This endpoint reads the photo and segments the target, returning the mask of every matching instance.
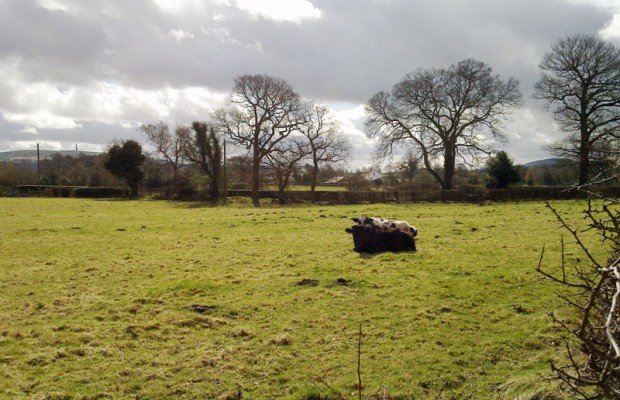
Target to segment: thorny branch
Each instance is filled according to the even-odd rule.
[[[614,263],[607,268],[607,270],[613,272],[616,279],[615,281],[616,291],[612,298],[612,302],[608,316],[605,325],[606,332],[609,340],[615,352],[616,357],[620,357],[620,348],[614,336],[614,318],[617,314],[618,306],[618,298],[620,295],[620,257]]]
[[[577,319],[561,320],[552,314],[553,321],[569,335],[565,340],[566,350],[566,365],[558,366],[553,362],[551,366],[556,376],[572,393],[583,399],[620,399],[620,206],[619,199],[600,195],[588,190],[597,184],[608,183],[609,179],[601,179],[592,184],[580,186],[576,189],[588,193],[588,202],[584,217],[588,222],[588,228],[582,231],[572,228],[550,204],[546,204],[558,220],[563,228],[569,232],[587,259],[587,264],[575,266],[569,270],[565,256],[565,247],[562,239],[561,274],[555,274],[544,271],[542,266],[545,250],[543,245],[537,269],[542,275],[554,283],[560,285],[559,297],[572,309]],[[598,260],[585,242],[579,236],[586,231],[594,231],[598,233],[602,242],[610,244],[611,256],[606,260]],[[604,176],[612,176],[616,182],[620,182],[620,161]]]

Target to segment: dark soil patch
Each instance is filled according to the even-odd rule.
[[[187,308],[191,311],[201,314],[205,314],[217,308],[216,306],[204,305],[194,304],[190,306]]]
[[[310,279],[303,279],[296,284],[299,286],[312,286],[312,287],[320,285],[318,280]]]
[[[344,278],[339,278],[336,280],[336,284],[338,285],[345,286],[350,286],[348,285],[352,282],[351,281]]]

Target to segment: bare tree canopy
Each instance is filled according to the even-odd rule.
[[[308,103],[308,117],[305,123],[299,126],[299,130],[306,138],[310,148],[310,152],[309,156],[312,162],[311,177],[311,192],[314,194],[317,182],[317,178],[320,164],[338,163],[345,161],[349,158],[351,145],[344,135],[338,123],[335,119],[330,109],[324,105],[312,103]]]
[[[400,171],[401,175],[404,179],[408,180],[409,185],[411,185],[415,176],[416,176],[419,165],[420,160],[414,149],[409,148],[402,157],[401,160],[396,163],[396,168]]]
[[[164,159],[164,163],[171,167],[173,175],[173,185],[178,187],[179,175],[179,171],[186,159],[185,155],[187,142],[186,137],[178,134],[173,135],[170,131],[169,127],[161,121],[155,124],[144,124],[139,127],[139,131],[143,132],[147,138],[155,147],[158,154]]]
[[[557,155],[572,155],[579,160],[579,185],[587,184],[591,173],[590,162],[592,153],[605,147],[605,142],[616,142],[620,136],[618,128],[620,121],[620,51],[611,44],[594,35],[577,34],[558,40],[544,57],[540,64],[541,74],[535,86],[536,90],[535,97],[546,101],[548,109],[552,111],[555,119],[563,130],[569,133],[569,138],[550,148]]]
[[[291,178],[301,167],[300,162],[311,154],[311,149],[308,141],[302,135],[291,135],[285,140],[280,142],[279,146],[265,157],[265,162],[273,168],[276,176],[278,187],[279,203],[282,204],[286,203],[284,194],[290,184]]]
[[[217,110],[214,118],[234,144],[247,148],[252,156],[252,201],[255,206],[259,206],[259,183],[260,163],[269,154],[277,148],[278,144],[302,123],[299,114],[301,107],[300,97],[286,81],[263,74],[264,75],[243,75],[235,79],[229,102],[231,106],[228,110]]]
[[[366,125],[368,135],[379,139],[378,156],[383,157],[392,154],[394,147],[410,143],[420,153],[424,168],[436,179],[443,189],[452,189],[457,155],[467,164],[480,152],[489,153],[492,142],[506,140],[500,129],[510,110],[521,103],[518,79],[510,78],[505,81],[494,75],[491,67],[485,63],[471,59],[467,59],[444,69],[420,69],[407,75],[388,92],[382,91],[373,96],[366,105],[367,118]],[[443,168],[434,165],[433,161],[443,161]]]

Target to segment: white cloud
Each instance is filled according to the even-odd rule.
[[[203,2],[200,0],[153,0],[156,5],[164,12],[174,14],[180,13],[187,9],[200,7]]]
[[[67,4],[62,2],[62,0],[36,0],[37,4],[42,7],[49,10],[56,10],[66,12],[70,10],[70,9]]]
[[[63,147],[62,143],[55,141],[15,141],[10,143],[9,150],[35,150],[37,147],[37,143],[41,149],[50,150],[60,150],[67,149],[67,146]]]
[[[598,32],[601,36],[603,38],[607,40],[620,40],[620,1],[616,0],[565,0],[571,4],[590,5],[610,11],[612,15],[611,20]]]
[[[30,127],[26,127],[20,130],[19,133],[29,134],[31,135],[35,135],[39,133],[37,129],[31,126]]]
[[[31,113],[4,113],[3,116],[5,120],[11,123],[23,125],[27,127],[21,132],[26,132],[30,134],[34,133],[33,128],[38,129],[76,129],[82,127],[81,125],[71,118],[59,116],[47,111],[38,111]]]
[[[170,35],[178,42],[180,42],[186,39],[193,39],[194,35],[190,32],[180,29],[171,29],[170,31]]]
[[[6,122],[24,126],[18,131],[25,134],[35,134],[42,130],[71,130],[84,127],[82,121],[112,124],[134,128],[143,122],[161,120],[169,121],[180,120],[184,123],[198,119],[206,119],[210,112],[224,104],[225,94],[212,91],[202,87],[143,89],[125,86],[119,83],[109,82],[96,82],[87,86],[69,86],[57,85],[50,82],[27,83],[18,74],[6,75],[11,84],[0,87],[3,96],[0,97],[0,114]]]
[[[241,9],[246,11],[255,16],[259,16],[278,21],[301,22],[305,19],[313,19],[320,18],[322,14],[321,10],[317,8],[307,0],[289,0],[285,1],[277,0],[232,0],[232,3]]]
[[[620,39],[620,11],[614,15],[612,20],[599,32],[604,39],[609,40]]]
[[[362,169],[370,166],[372,158],[376,145],[376,141],[367,137],[363,130],[363,123],[366,117],[364,109],[364,105],[342,103],[329,104],[334,112],[337,121],[338,121],[343,132],[349,140],[352,146],[351,153],[352,159],[348,166],[351,169]]]

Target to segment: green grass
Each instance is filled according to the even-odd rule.
[[[541,378],[550,375],[548,362],[563,352],[547,312],[565,312],[551,285],[535,272],[542,245],[546,243],[546,265],[558,265],[560,249],[558,223],[541,202],[491,205],[429,204],[280,207],[268,206],[258,209],[239,204],[214,208],[194,203],[57,199],[1,199],[0,205],[0,397],[49,399],[142,398],[234,399],[239,391],[247,399],[289,398],[294,399],[335,396],[321,380],[348,398],[356,398],[358,322],[363,323],[362,372],[365,399],[384,385],[392,398],[435,398],[441,391],[443,399],[546,398],[542,394],[558,392]],[[351,237],[343,231],[359,213],[408,220],[419,228],[418,252],[369,256],[353,253]],[[555,203],[568,220],[583,225],[579,202]],[[569,247],[568,263],[582,257],[576,249]],[[304,279],[318,279],[318,286],[297,285]],[[347,280],[348,286],[338,284],[339,277]]]

